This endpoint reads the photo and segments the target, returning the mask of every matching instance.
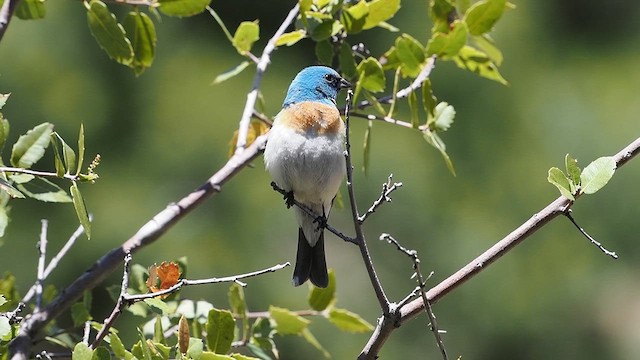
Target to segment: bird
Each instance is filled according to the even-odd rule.
[[[265,166],[277,186],[287,192],[287,207],[292,205],[288,195],[311,210],[317,217],[310,216],[307,212],[296,206],[294,210],[298,225],[298,242],[295,267],[292,280],[293,286],[300,286],[308,280],[317,287],[326,288],[329,282],[325,255],[324,238],[324,226],[329,214],[335,197],[346,174],[344,151],[345,125],[336,106],[336,98],[340,90],[351,87],[350,83],[329,66],[310,66],[301,70],[295,77],[289,87],[280,112],[275,116],[264,153]]]

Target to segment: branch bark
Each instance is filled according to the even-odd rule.
[[[15,360],[25,360],[29,358],[30,346],[36,333],[50,321],[58,316],[80,298],[85,290],[91,289],[106,279],[112,272],[118,268],[127,253],[134,253],[151,244],[167,231],[176,223],[210,196],[220,192],[223,185],[259,155],[264,149],[268,136],[268,134],[257,137],[255,141],[240,154],[236,154],[220,169],[201,186],[175,203],[170,204],[139,229],[135,234],[121,245],[106,254],[65,289],[62,293],[43,309],[35,312],[21,323],[17,336],[9,345],[10,359]]]
[[[512,232],[462,268],[429,290],[426,295],[429,302],[434,304],[455,289],[482,271],[521,242],[558,216],[564,214],[572,205],[571,201],[561,196],[552,202]],[[399,318],[383,317],[378,323],[376,329],[361,353],[358,359],[375,359],[387,339],[395,329],[424,311],[425,303],[421,297],[404,305],[398,309],[399,313]],[[640,137],[616,154],[614,158],[619,169],[640,152]]]
[[[0,39],[1,41],[6,31],[13,16],[13,14],[20,0],[5,0],[0,10]]]

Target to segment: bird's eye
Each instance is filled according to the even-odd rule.
[[[326,74],[325,73],[324,78],[327,82],[331,83],[335,81],[335,77],[331,74]]]

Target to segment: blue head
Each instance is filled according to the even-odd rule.
[[[292,82],[288,90],[287,95],[284,101],[283,108],[299,102],[308,101],[315,101],[327,104],[335,104],[336,97],[340,89],[349,87],[352,85],[340,76],[336,71],[328,67],[322,66],[311,66],[304,69],[298,73]]]

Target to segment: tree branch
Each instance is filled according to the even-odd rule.
[[[299,11],[299,3],[297,3],[291,10],[283,22],[271,38],[267,43],[260,58],[259,59],[251,90],[247,95],[247,99],[239,125],[238,132],[238,136],[236,146],[236,154],[243,151],[247,144],[247,137],[251,119],[254,112],[255,104],[257,100],[259,89],[263,75],[270,61],[270,55],[276,48],[275,43],[297,16]]]
[[[257,137],[253,143],[240,154],[235,154],[229,161],[201,186],[175,203],[170,204],[139,229],[135,234],[120,246],[108,252],[72,283],[57,297],[39,312],[33,312],[31,316],[22,323],[18,331],[18,335],[9,345],[10,359],[15,360],[26,360],[29,355],[29,349],[34,335],[51,320],[59,315],[78,299],[82,296],[83,292],[96,286],[106,279],[119,266],[127,252],[134,253],[152,243],[192,210],[210,196],[221,191],[222,186],[260,154],[264,149],[269,134],[267,134]]]
[[[559,215],[564,215],[570,205],[570,201],[562,196],[552,202],[508,235],[475,259],[431,289],[426,293],[428,301],[433,304],[486,268],[513,248]],[[424,309],[425,303],[421,297],[402,306],[399,310],[400,316],[398,324],[394,324],[384,318],[380,319],[377,326],[364,349],[359,359],[374,359],[393,330],[421,313]],[[640,152],[640,137],[613,156],[619,169]]]
[[[1,41],[6,31],[13,16],[13,14],[20,0],[5,0],[0,9],[0,39]]]

